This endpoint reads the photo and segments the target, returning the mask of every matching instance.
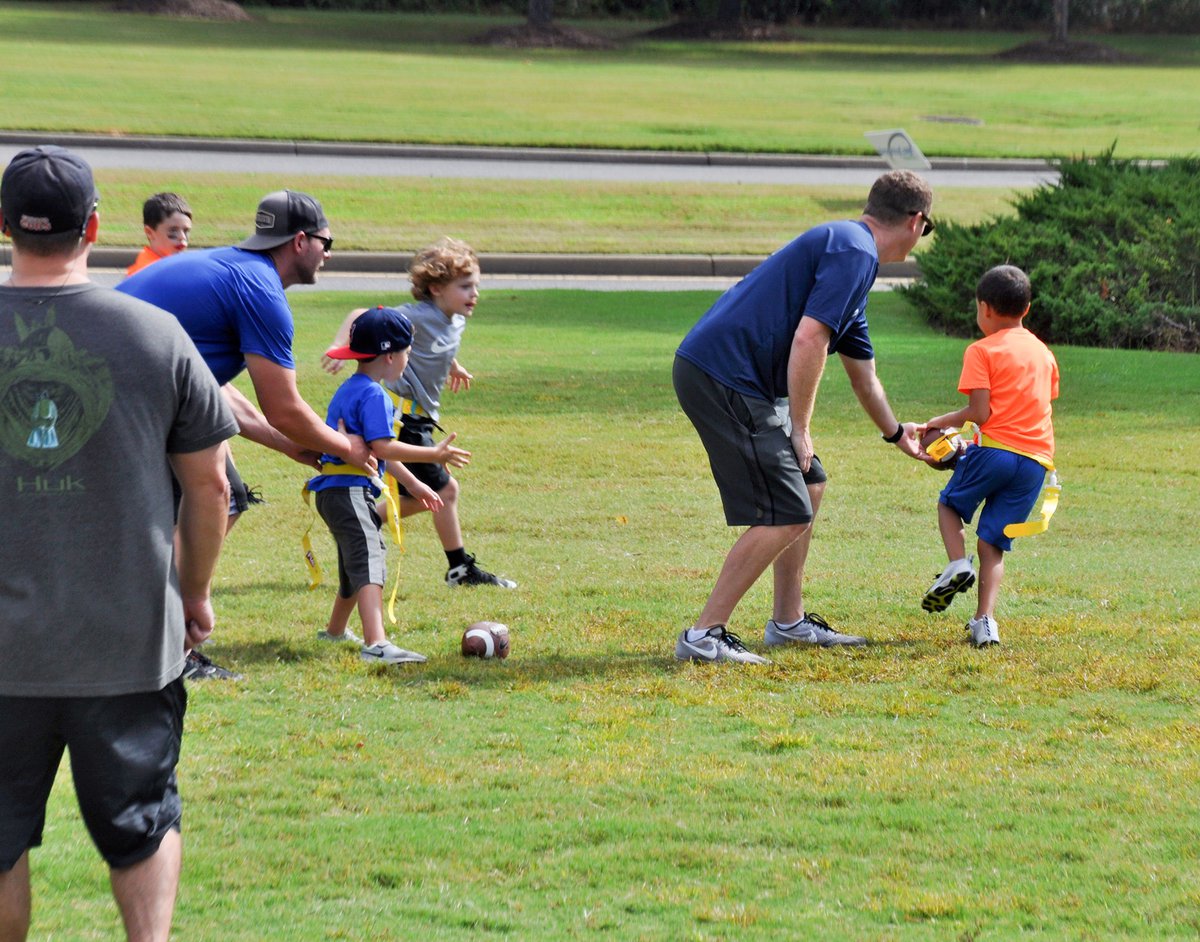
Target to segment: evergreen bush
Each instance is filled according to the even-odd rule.
[[[974,287],[984,270],[1008,262],[1028,272],[1034,289],[1028,327],[1049,343],[1198,351],[1200,340],[1200,160],[1190,159],[1156,165],[1113,159],[1111,151],[1096,159],[1059,160],[1060,183],[1043,187],[1014,201],[1017,215],[970,226],[939,224],[935,243],[921,257],[923,280],[903,290],[931,324],[953,335],[975,336]]]

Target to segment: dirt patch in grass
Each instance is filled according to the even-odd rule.
[[[112,7],[116,11],[160,15],[180,18],[214,20],[233,22],[250,21],[251,17],[239,4],[228,0],[121,0]]]
[[[515,26],[496,28],[485,33],[478,41],[482,44],[509,48],[613,49],[613,43],[599,36],[568,26],[554,24],[546,25],[536,25],[526,23]]]
[[[676,40],[747,41],[793,41],[797,38],[794,30],[773,23],[753,21],[730,23],[714,20],[685,20],[648,31],[644,36],[651,39]]]
[[[1062,63],[1067,64],[1135,63],[1142,60],[1099,43],[1080,41],[1069,41],[1065,43],[1047,40],[1030,42],[996,54],[996,58],[1004,60],[1048,64]]]

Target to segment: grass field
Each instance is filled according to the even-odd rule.
[[[621,40],[613,50],[598,52],[503,50],[478,44],[477,37],[500,21],[482,17],[436,17],[252,8],[257,21],[246,24],[191,22],[109,12],[99,3],[0,3],[0,73],[6,97],[0,125],[6,128],[302,139],[641,148],[687,150],[871,153],[862,132],[904,125],[930,156],[1049,156],[1100,152],[1116,141],[1118,157],[1195,154],[1200,87],[1194,80],[1200,49],[1194,36],[1102,37],[1140,61],[1116,66],[1027,65],[998,60],[993,54],[1040,36],[998,33],[798,30],[794,41],[777,43],[690,43],[653,41],[640,34],[654,24],[583,24]]]
[[[193,685],[180,779],[186,806],[185,878],[176,922],[179,939],[490,939],[753,940],[805,938],[915,940],[1194,938],[1200,930],[1200,722],[1200,589],[1196,582],[1200,382],[1194,356],[1059,348],[1064,390],[1056,414],[1064,497],[1049,533],[1017,544],[999,611],[1003,647],[975,652],[961,638],[967,602],[938,617],[920,612],[918,598],[943,563],[933,509],[942,476],[881,444],[834,363],[824,380],[814,437],[831,475],[810,568],[809,607],[875,643],[858,651],[783,651],[768,668],[713,670],[673,662],[673,638],[697,611],[730,540],[702,454],[670,391],[670,355],[712,294],[493,293],[484,298],[461,352],[478,385],[447,403],[444,421],[476,455],[460,476],[469,549],[522,584],[516,592],[452,592],[440,584],[445,565],[427,520],[408,521],[400,643],[430,655],[426,666],[374,670],[316,641],[333,589],[307,592],[298,541],[310,518],[298,495],[304,471],[246,443],[237,448],[243,472],[271,501],[239,522],[220,565],[217,659],[246,673],[243,683]],[[56,789],[43,848],[35,853],[35,938],[116,939],[105,874],[79,824],[65,770]],[[874,295],[871,316],[881,375],[901,416],[919,421],[952,405],[963,343],[931,334],[895,296]],[[314,362],[347,308],[381,299],[315,293],[296,296],[301,389],[323,408],[336,384]],[[514,651],[507,663],[465,662],[456,651],[462,627],[485,616],[511,625]],[[759,650],[769,591],[760,585],[745,599],[732,626]],[[321,533],[317,553],[331,566],[333,548]]]
[[[863,186],[712,185],[409,178],[308,177],[285,174],[190,174],[103,170],[95,174],[102,194],[100,245],[132,246],[144,243],[140,206],[149,193],[167,190],[186,194],[195,215],[193,247],[227,245],[245,238],[252,223],[254,208],[263,194],[288,186],[318,195],[331,221],[337,250],[413,251],[448,233],[467,240],[477,251],[633,254],[768,254],[819,221],[858,217],[867,195]],[[1012,213],[1012,192],[1004,190],[938,187],[935,206],[935,218],[969,224]]]

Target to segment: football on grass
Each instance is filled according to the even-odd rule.
[[[958,434],[958,430],[953,428],[938,428],[930,427],[922,434],[920,444],[922,450],[935,460],[934,467],[945,470],[950,470],[954,468],[965,446]]]
[[[510,645],[508,627],[500,623],[489,621],[480,621],[469,626],[463,634],[461,646],[462,654],[467,657],[494,658],[507,658]]]

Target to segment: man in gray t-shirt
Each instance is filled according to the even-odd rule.
[[[17,153],[0,181],[0,223],[12,242],[12,276],[0,289],[0,514],[6,533],[0,544],[0,938],[23,938],[29,927],[29,849],[40,845],[47,798],[65,747],[70,753],[76,793],[93,840],[110,867],[114,893],[129,935],[167,938],[180,870],[180,806],[175,777],[186,699],[181,677],[186,649],[206,638],[214,626],[209,591],[224,532],[229,487],[224,472],[225,442],[238,427],[210,371],[173,316],[88,281],[87,257],[98,230],[96,190],[87,163],[64,149],[46,146]],[[173,548],[173,473],[181,488],[177,553]]]

